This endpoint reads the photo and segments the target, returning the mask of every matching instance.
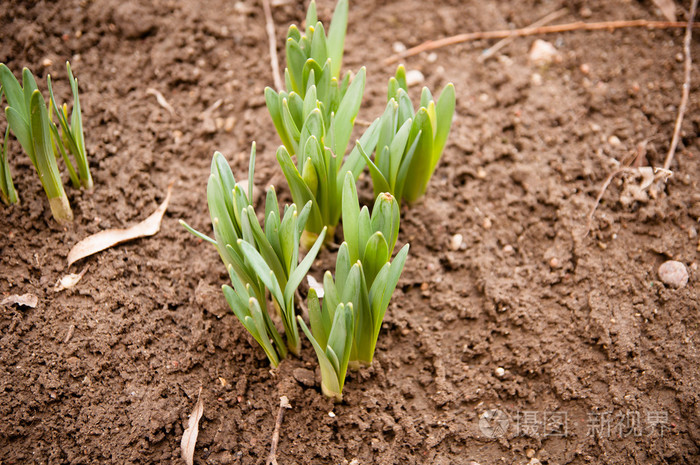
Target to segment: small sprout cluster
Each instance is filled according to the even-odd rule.
[[[448,83],[436,102],[427,88],[423,89],[419,106],[416,111],[408,95],[405,71],[401,65],[389,82],[388,103],[383,115],[368,126],[348,155],[344,157],[361,103],[366,77],[364,67],[353,78],[349,72],[339,80],[348,15],[348,0],[339,0],[328,33],[317,19],[314,1],[309,6],[304,34],[292,25],[287,35],[285,81],[286,90],[265,89],[266,105],[282,143],[275,156],[287,181],[294,204],[285,207],[281,217],[274,187],[267,191],[263,228],[257,220],[252,192],[256,145],[252,145],[247,192],[237,183],[222,154],[215,153],[208,185],[208,203],[214,231],[214,240],[186,226],[193,234],[214,244],[227,267],[233,287],[223,286],[224,295],[236,316],[264,350],[273,367],[289,352],[299,355],[301,345],[297,322],[313,346],[320,366],[322,393],[341,402],[347,371],[371,365],[384,317],[407,260],[409,245],[405,244],[394,257],[400,226],[400,200],[412,203],[423,195],[441,157],[448,136],[455,107],[455,88]],[[334,273],[324,272],[322,302],[313,288],[308,291],[308,326],[296,309],[296,291],[323,245],[332,241],[342,216],[344,240],[338,248]],[[372,211],[360,204],[355,182],[368,164],[375,196]],[[268,293],[283,327],[286,345],[267,307]],[[309,250],[299,262],[300,248]]]
[[[368,155],[373,149],[363,146],[360,140],[361,152],[367,164],[372,178],[375,196],[382,192],[390,192],[398,199],[412,203],[422,197],[442,155],[450,129],[455,108],[455,90],[451,83],[447,84],[436,102],[428,88],[423,88],[419,107],[416,112],[408,94],[405,69],[400,65],[395,76],[390,79],[388,93],[388,104],[380,119],[378,140],[373,161]]]
[[[73,221],[73,214],[63,186],[56,158],[59,152],[68,170],[72,185],[76,188],[92,189],[93,183],[86,156],[77,81],[73,76],[69,63],[66,63],[68,77],[73,95],[73,106],[69,117],[67,104],[60,105],[56,102],[51,83],[51,76],[47,78],[50,97],[50,107],[48,108],[32,73],[25,67],[22,73],[22,84],[18,81],[6,65],[0,63],[0,87],[8,105],[5,110],[8,125],[2,148],[2,157],[0,161],[0,189],[2,193],[2,200],[9,204],[18,201],[10,173],[7,158],[8,135],[11,130],[36,169],[45,192],[54,218],[62,225]],[[59,127],[53,121],[54,111],[59,122]],[[73,156],[75,163],[71,161],[69,154]]]
[[[207,189],[208,204],[214,232],[214,239],[196,231],[185,223],[181,223],[193,234],[215,245],[229,273],[233,288],[224,285],[223,292],[233,312],[245,327],[263,348],[273,366],[277,366],[280,359],[286,357],[287,349],[298,356],[301,345],[294,311],[294,301],[296,290],[308,271],[323,241],[325,230],[302,261],[298,263],[300,237],[310,212],[311,203],[307,203],[299,213],[295,204],[284,208],[284,215],[280,216],[278,203],[274,187],[267,191],[264,230],[259,224],[252,201],[253,197],[255,154],[255,143],[251,150],[247,191],[237,182],[225,158],[218,152],[214,154]],[[267,310],[266,290],[270,292],[275,307],[282,321],[287,342],[286,347]]]
[[[285,71],[286,91],[276,91],[269,87],[265,89],[267,107],[283,145],[277,150],[277,158],[290,188],[295,203],[300,204],[313,201],[312,211],[303,241],[307,248],[324,227],[329,231],[327,238],[331,239],[340,218],[341,188],[346,171],[351,171],[357,179],[365,166],[358,148],[353,149],[347,159],[343,160],[361,104],[366,78],[366,70],[362,67],[352,80],[349,72],[339,81],[348,13],[348,0],[340,0],[336,8],[327,37],[321,22],[317,22],[315,4],[311,1],[306,18],[306,29],[303,35],[294,24],[289,29],[286,48],[287,64]],[[373,150],[376,124],[361,139],[363,145]]]

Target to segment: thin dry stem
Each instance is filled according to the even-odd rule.
[[[285,396],[280,397],[280,404],[275,426],[272,437],[270,453],[266,462],[266,465],[278,465],[276,454],[280,436],[280,431],[285,409],[291,408],[288,398]]]
[[[584,237],[587,236],[591,228],[594,214],[605,192],[614,178],[618,175],[628,170],[630,166],[634,164],[638,160],[642,159],[646,154],[646,145],[648,141],[644,141],[638,145],[636,153],[624,161],[621,166],[611,173],[608,176],[600,188],[598,195],[592,208],[588,215]]]
[[[590,23],[580,22],[538,27],[527,27],[522,29],[485,31],[461,34],[437,40],[431,40],[400,53],[391,56],[384,60],[383,64],[388,65],[394,63],[403,58],[414,56],[420,53],[433,50],[447,46],[471,41],[487,39],[502,39],[510,37],[521,37],[584,30],[589,31],[644,27],[651,29],[680,28],[688,25],[684,22],[671,22],[640,20],[642,19]]]
[[[270,60],[272,71],[274,84],[277,91],[282,90],[283,86],[279,68],[276,44],[276,37],[274,23],[271,12],[269,0],[262,0],[262,4],[266,22],[266,29],[269,40],[269,44]]]
[[[682,95],[671,143],[664,165],[664,169],[669,170],[675,154],[680,137],[681,128],[689,97],[692,60],[690,49],[692,34],[693,23],[697,7],[698,0],[693,0],[692,3],[686,27],[686,31],[684,41],[685,67],[684,74],[684,81],[682,89]]]
[[[516,36],[512,34],[501,40],[483,52],[477,59],[479,62],[483,62],[494,56],[498,51],[513,41]],[[534,28],[543,26],[565,15],[569,11],[565,8],[562,8],[547,15],[526,27],[529,28]]]

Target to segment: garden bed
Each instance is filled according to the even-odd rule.
[[[406,68],[421,70],[431,90],[455,82],[458,108],[444,156],[423,200],[403,211],[399,244],[411,243],[409,258],[385,319],[373,367],[350,373],[342,405],[321,396],[316,358],[305,338],[301,358],[290,357],[272,372],[264,354],[229,311],[219,287],[229,279],[214,248],[194,238],[177,223],[180,218],[202,231],[211,230],[205,191],[213,151],[226,155],[238,179],[246,176],[251,141],[257,141],[256,187],[275,185],[282,201],[292,202],[274,155],[279,140],[265,108],[263,88],[272,84],[265,21],[260,5],[253,1],[61,1],[17,3],[0,11],[0,59],[15,72],[28,65],[43,86],[50,71],[60,100],[68,100],[64,62],[69,59],[80,86],[87,146],[96,188],[90,193],[67,188],[76,221],[65,229],[55,224],[33,167],[14,140],[10,146],[10,161],[21,202],[0,213],[0,296],[29,293],[39,296],[37,308],[2,306],[0,326],[0,463],[178,463],[183,427],[201,389],[204,406],[194,463],[265,463],[281,395],[287,395],[292,406],[285,414],[278,451],[279,464],[386,464],[549,463],[697,463],[700,452],[699,302],[697,273],[700,196],[698,66],[694,65],[689,107],[671,179],[656,199],[622,205],[620,181],[610,183],[586,236],[587,216],[604,181],[620,162],[643,145],[649,165],[662,166],[672,133],[683,82],[682,29],[569,32],[540,37],[556,45],[561,58],[542,68],[527,61],[533,38],[518,38],[488,61],[476,60],[492,42],[464,43],[405,59]],[[359,124],[375,119],[385,106],[386,82],[396,69],[382,64],[398,41],[407,46],[463,32],[523,27],[566,5],[571,9],[559,22],[662,18],[651,2],[473,1],[409,2],[351,1],[344,70],[367,66],[368,78]],[[175,187],[159,234],[122,245],[66,267],[69,248],[88,234],[139,222],[156,209],[172,180]],[[280,51],[288,24],[302,22],[306,5],[292,0],[272,8]],[[690,270],[690,282],[682,289],[667,288],[658,278],[658,265],[669,259],[681,260]],[[333,250],[322,251],[311,272],[318,280],[335,262]],[[88,269],[73,290],[53,292],[59,277]],[[371,203],[371,183],[366,172],[357,185],[362,203]],[[495,431],[486,411],[501,411],[505,431]],[[334,2],[320,0],[319,18],[329,20]],[[149,88],[161,92],[175,112],[161,106]]]

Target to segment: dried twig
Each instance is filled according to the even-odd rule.
[[[266,29],[269,40],[269,44],[270,60],[274,83],[276,90],[279,91],[283,89],[283,85],[279,69],[276,45],[276,37],[274,23],[271,12],[269,0],[262,0],[262,4],[266,22]]]
[[[154,95],[159,105],[165,109],[169,112],[172,117],[176,114],[174,109],[165,98],[162,93],[157,90],[153,88],[148,88],[146,91],[146,95]]]
[[[430,40],[421,44],[389,57],[382,62],[386,65],[391,64],[403,58],[414,56],[420,53],[451,45],[477,40],[490,39],[502,39],[510,37],[519,37],[584,30],[588,31],[603,30],[611,30],[625,28],[645,27],[651,29],[679,28],[688,26],[686,22],[671,22],[640,20],[622,20],[616,21],[587,23],[583,22],[576,22],[566,24],[508,30],[485,31],[461,34],[437,40]]]
[[[671,145],[664,164],[664,169],[669,170],[674,157],[675,153],[680,137],[681,127],[688,101],[689,96],[692,60],[690,51],[693,23],[697,7],[698,0],[693,0],[691,6],[689,16],[686,27],[686,31],[684,41],[685,67],[684,83],[682,89],[682,96],[674,129]]]
[[[266,463],[266,465],[278,465],[276,458],[276,453],[280,435],[280,431],[285,409],[292,408],[286,396],[282,396],[280,399],[280,404],[275,426],[272,437],[270,453]]]
[[[650,139],[648,139],[638,144],[636,152],[623,161],[621,165],[616,170],[609,174],[601,187],[594,204],[587,218],[586,229],[583,237],[587,236],[591,228],[594,214],[605,192],[614,178],[618,175],[629,170],[630,166],[637,165],[638,167],[638,162],[646,157],[646,147]]]
[[[485,50],[478,58],[478,62],[483,62],[495,55],[495,53],[510,43],[516,36],[512,34],[498,42],[493,46]],[[529,28],[535,28],[543,26],[565,15],[569,10],[565,8],[562,8],[547,15],[526,27]]]

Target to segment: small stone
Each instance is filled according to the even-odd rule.
[[[495,371],[495,374],[498,378],[502,378],[505,374],[505,369],[501,367],[497,367]]]
[[[531,458],[529,462],[528,461],[528,465],[539,465],[542,463],[536,458]]]
[[[407,49],[406,45],[399,41],[397,41],[392,44],[392,48],[395,53],[401,53],[407,50]]]
[[[450,246],[451,250],[455,251],[459,250],[462,244],[463,240],[463,236],[460,234],[456,234],[452,236]]]
[[[533,73],[531,77],[531,81],[532,85],[537,86],[538,86],[542,85],[543,81],[543,80],[542,76],[538,73]]]
[[[675,55],[675,58],[678,63],[679,61],[679,63],[684,61],[684,57],[683,53],[680,52]]]
[[[422,72],[418,70],[410,70],[406,72],[406,83],[409,87],[423,83],[426,80]]]
[[[421,282],[420,290],[424,292],[428,290],[429,288],[429,283],[427,282],[423,282],[422,284]]]
[[[561,59],[559,52],[554,45],[549,42],[540,39],[536,39],[533,43],[528,55],[530,62],[536,66],[546,66],[556,61],[560,61]]]
[[[42,66],[46,68],[50,67],[53,65],[53,61],[49,58],[44,58],[42,61]]]
[[[432,52],[427,55],[426,59],[429,63],[433,63],[437,61],[438,57],[437,53],[433,52]]]
[[[603,128],[599,125],[595,123],[591,123],[590,126],[591,131],[596,132],[600,132],[602,129]]]
[[[234,129],[236,121],[235,117],[227,117],[225,120],[224,124],[224,128],[225,132],[230,132]]]
[[[611,146],[616,147],[620,146],[621,145],[621,141],[620,140],[617,136],[613,135],[612,135],[608,138],[608,142]]]
[[[486,217],[483,219],[482,226],[483,228],[487,230],[490,230],[492,226],[492,222],[490,218]]]
[[[514,249],[512,246],[508,244],[509,245],[505,245],[502,250],[505,255],[511,255],[514,253]]]
[[[314,372],[310,370],[303,368],[296,368],[292,374],[295,380],[304,386],[311,387],[315,385],[315,381]]]
[[[552,257],[549,262],[549,266],[553,269],[558,269],[561,267],[561,263],[560,262],[556,257]]]
[[[487,174],[486,170],[482,167],[480,167],[477,169],[476,176],[478,179],[485,179],[487,175]]]
[[[531,448],[528,448],[525,453],[527,458],[533,458],[535,454],[535,450]]]
[[[329,417],[334,418],[336,417],[336,414],[332,411],[331,411],[328,413]]]
[[[665,284],[674,288],[682,288],[686,286],[689,276],[686,266],[681,262],[673,260],[670,260],[665,262],[659,267],[658,272],[660,280]]]
[[[487,102],[489,99],[489,95],[485,93],[481,93],[479,96],[479,101],[483,103]]]
[[[590,66],[587,64],[585,63],[580,65],[580,70],[584,75],[588,75],[590,72]]]
[[[579,14],[584,18],[588,18],[592,16],[592,10],[588,7],[583,6],[579,11]]]

